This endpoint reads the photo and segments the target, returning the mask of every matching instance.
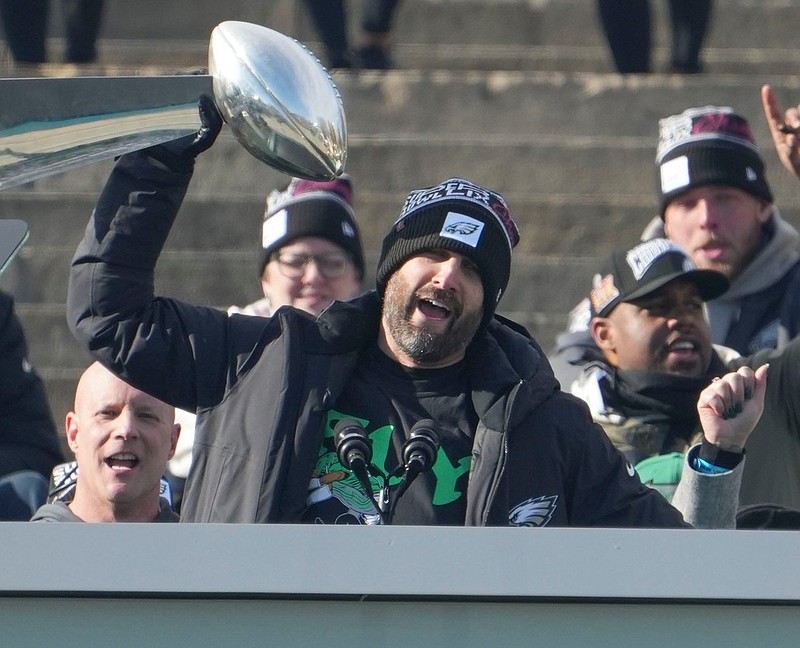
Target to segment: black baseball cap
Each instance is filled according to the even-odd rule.
[[[603,271],[594,277],[590,300],[593,316],[605,317],[621,302],[628,302],[646,296],[678,278],[686,279],[694,283],[701,298],[706,301],[719,297],[728,289],[730,283],[725,275],[717,271],[697,269],[690,257],[677,245],[668,239],[659,238],[637,243],[632,247],[616,250],[607,261]]]

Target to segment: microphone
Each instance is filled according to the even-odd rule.
[[[379,514],[384,515],[374,498],[372,487],[369,477],[369,468],[372,458],[372,448],[367,434],[362,424],[354,419],[341,419],[334,427],[334,442],[338,458],[341,464],[355,475],[367,496],[372,502]]]
[[[340,463],[346,468],[354,472],[361,470],[366,470],[371,461],[372,455],[372,449],[366,431],[361,423],[353,419],[342,419],[334,426],[334,442]]]
[[[432,419],[423,419],[414,424],[409,433],[409,437],[403,447],[402,453],[405,466],[405,473],[411,481],[417,475],[430,469],[435,462],[439,446],[439,427]]]
[[[404,464],[401,481],[394,495],[394,500],[390,508],[389,520],[393,514],[395,507],[400,498],[420,473],[430,470],[435,462],[437,453],[440,445],[439,435],[440,426],[431,419],[422,419],[414,424],[409,432],[409,437],[402,447],[402,455]]]

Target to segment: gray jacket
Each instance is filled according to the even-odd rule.
[[[36,511],[31,519],[32,522],[82,522],[84,521],[73,513],[66,502],[57,500],[51,503],[45,504]],[[159,505],[159,511],[156,517],[152,522],[161,523],[175,523],[179,521],[179,516],[171,507],[170,503],[164,498],[160,498]]]

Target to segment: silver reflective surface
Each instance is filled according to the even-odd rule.
[[[172,77],[100,77],[1,79],[0,84],[0,190],[196,132],[200,124],[197,103],[200,93],[212,93],[210,76],[176,76]]]
[[[284,35],[264,27],[243,22],[227,21],[217,26],[212,33],[209,50],[209,71],[212,76],[215,102],[236,138],[252,155],[289,174],[314,179],[329,179],[343,173],[346,158],[346,123],[340,95],[327,72],[314,55],[298,42]]]

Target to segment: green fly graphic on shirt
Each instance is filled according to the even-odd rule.
[[[334,446],[334,426],[340,419],[353,418],[369,429],[369,421],[331,410],[328,414],[319,456],[309,486],[309,491],[306,503],[308,507],[318,506],[329,500],[335,500],[347,510],[347,514],[337,516],[337,522],[347,523],[378,524],[381,518],[355,475],[340,463]],[[457,480],[470,469],[470,456],[451,460],[440,447],[432,471],[435,477],[435,486],[432,503],[439,506],[452,503],[464,495],[456,488]],[[377,495],[386,482],[391,487],[397,486],[401,480],[400,476],[391,476],[393,468],[389,463],[390,458],[394,458],[392,443],[393,426],[385,425],[375,429],[368,434],[372,447],[372,466],[379,475],[370,475],[373,494]]]

